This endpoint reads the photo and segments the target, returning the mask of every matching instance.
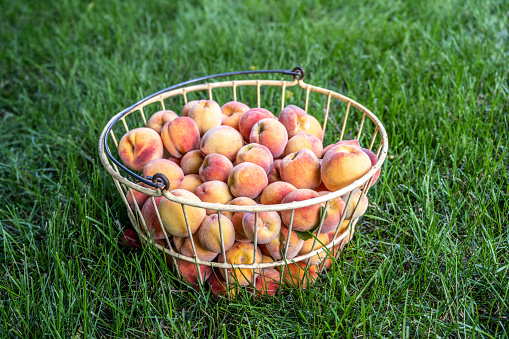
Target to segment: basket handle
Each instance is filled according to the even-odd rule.
[[[165,92],[179,88],[194,83],[216,78],[250,74],[268,74],[279,73],[285,75],[292,75],[294,79],[299,81],[303,80],[305,76],[305,72],[303,68],[298,66],[291,70],[265,70],[243,71],[232,72],[215,74],[189,80],[166,88],[148,96],[122,111],[114,121],[109,125],[104,138],[104,147],[107,157],[123,171],[135,179],[155,188],[160,188],[166,191],[170,187],[169,182],[165,175],[161,173],[156,173],[153,177],[145,179],[127,168],[116,159],[113,156],[108,146],[108,137],[113,126],[129,112],[135,107]]]

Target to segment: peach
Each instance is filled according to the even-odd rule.
[[[367,154],[371,162],[372,167],[373,166],[377,163],[378,159],[377,155],[373,152],[370,150],[365,148],[361,148],[362,151]],[[380,176],[381,168],[374,174],[374,175],[370,185],[370,187],[374,185],[378,180],[379,176]]]
[[[262,263],[270,263],[274,262],[274,260],[270,255],[262,254]],[[262,252],[263,254],[263,251]]]
[[[204,248],[215,253],[222,253],[220,230],[222,230],[223,242],[225,251],[229,250],[233,245],[235,241],[235,230],[231,221],[226,217],[221,214],[220,218],[217,214],[213,214],[206,217],[202,224],[198,233],[200,241]]]
[[[231,192],[236,197],[247,197],[253,199],[259,196],[268,183],[267,175],[264,169],[258,165],[247,162],[239,164],[233,168],[229,175],[228,182]]]
[[[184,106],[182,110],[182,116],[188,116],[189,112],[193,107],[194,105],[200,101],[201,100],[192,100],[194,101],[190,101],[186,104]]]
[[[320,221],[320,213],[321,205],[319,204],[308,206],[295,209],[292,229],[298,231],[305,231],[313,229]],[[290,203],[296,201],[301,201],[319,197],[317,192],[307,189],[298,189],[292,192],[291,192],[282,200],[281,204]],[[283,210],[281,213],[282,219],[285,225],[290,226],[291,210]]]
[[[213,128],[203,135],[200,146],[201,154],[207,155],[215,153],[223,155],[233,162],[236,158],[237,153],[243,146],[243,139],[239,132],[229,126],[221,126]]]
[[[282,180],[280,176],[280,167],[282,160],[283,159],[276,159],[278,160],[274,160],[273,165],[269,173],[268,174],[268,184],[279,181],[283,181]]]
[[[163,246],[166,246],[166,240],[155,209],[151,199],[148,199],[144,204],[141,210],[142,217],[145,221],[147,228],[149,236],[152,236],[152,239],[157,242]],[[159,197],[155,197],[154,200],[157,207],[163,197],[161,196]]]
[[[244,113],[239,122],[239,131],[242,135],[245,140],[249,142],[251,131],[254,125],[259,121],[266,118],[276,119],[273,113],[265,109],[261,108],[253,108]]]
[[[254,263],[254,253],[255,249],[253,243],[241,242],[235,242],[233,246],[226,252],[226,261],[221,253],[218,258],[218,262],[223,263],[225,262],[229,264],[250,264]],[[236,282],[241,285],[247,285],[251,284],[256,270],[252,269],[228,269],[228,282]],[[258,247],[256,250],[256,263],[261,263],[263,259],[262,254]],[[220,270],[220,272],[224,278],[225,270]]]
[[[287,182],[290,183],[299,189],[307,188],[308,189],[315,189],[319,186],[321,181],[320,174],[320,162],[314,153],[308,149],[300,149],[298,152],[290,154],[284,158],[280,166],[280,174],[282,179]]]
[[[156,173],[160,173],[166,176],[170,184],[169,190],[175,189],[179,187],[184,177],[182,170],[178,165],[171,161],[166,159],[155,159],[146,164],[141,175],[145,178],[154,176]]]
[[[221,181],[216,180],[212,181],[205,182],[196,188],[195,193],[198,198],[203,202],[215,203],[226,204],[234,198],[231,194],[227,184]],[[205,214],[210,215],[218,212],[215,210],[207,209]]]
[[[183,280],[188,283],[194,287],[200,286],[199,278],[200,279],[200,272],[202,279],[202,283],[208,280],[212,272],[212,267],[205,265],[198,265],[194,263],[186,261],[182,259],[177,259],[177,269],[181,272]],[[197,265],[200,271],[198,274]]]
[[[208,131],[215,127],[220,126],[222,121],[222,114],[220,106],[215,101],[211,100],[200,100],[194,105],[193,105],[188,114],[188,117],[193,119],[196,123],[199,129],[200,135],[204,135]]]
[[[352,239],[355,232],[355,224],[352,224],[352,228],[348,232],[341,242],[340,241],[338,245],[340,250],[343,250],[344,248],[350,241]],[[340,227],[340,228],[336,237],[337,238],[339,238],[347,229],[350,220],[344,220]],[[331,242],[334,237],[335,231],[335,230],[327,234],[328,235]]]
[[[339,254],[341,251],[341,246],[339,245],[335,245],[337,246],[333,246],[329,251],[327,258],[324,262],[323,264],[323,268],[327,269],[331,267],[332,267],[334,260],[338,258]]]
[[[272,241],[266,244],[266,248],[272,257],[277,260],[282,260],[286,250],[289,228],[283,225],[281,228],[279,235],[275,237]],[[301,249],[305,241],[299,237],[296,232],[292,230],[290,234],[288,248],[286,255],[286,259],[294,258],[298,253]]]
[[[204,159],[204,157],[201,152],[200,150],[194,150],[187,153],[181,158],[180,163],[180,167],[182,168],[183,172],[185,175],[192,174],[197,174],[199,173],[199,169]]]
[[[136,190],[137,189],[132,189],[132,196],[129,190],[126,190],[126,193],[125,193],[127,201],[131,210],[136,210],[136,204],[141,209],[149,197],[149,196],[143,193]],[[146,188],[152,188],[149,186],[142,182],[135,183],[139,186]],[[133,201],[133,197],[134,195],[134,199]]]
[[[264,212],[257,212],[257,219],[254,212],[245,212],[242,221],[244,231],[247,237],[252,241],[254,241],[255,233],[256,228],[257,239],[257,243],[262,244],[266,244],[273,240],[280,232],[281,224],[281,219],[278,213],[274,211],[268,211]]]
[[[343,140],[338,142],[334,144],[331,144],[324,148],[322,155],[322,158],[326,156],[325,155],[331,148],[335,146],[340,145],[352,146],[360,148],[360,146],[359,142],[355,139],[351,140]]]
[[[315,154],[317,158],[322,158],[323,146],[321,140],[315,136],[310,134],[300,133],[291,138],[288,142],[285,151],[285,156],[290,155],[288,154],[294,153],[304,148],[311,150]]]
[[[247,288],[258,295],[265,295],[274,296],[279,288],[280,286],[280,272],[273,267],[263,268],[260,274],[256,277],[255,284],[255,290],[251,287]]]
[[[344,220],[341,224],[338,231],[336,238],[337,238],[343,234],[347,229],[348,225],[350,222],[350,220]],[[329,242],[333,240],[336,229],[335,229],[328,233],[327,234],[329,237]]]
[[[324,157],[322,162],[321,171],[322,181],[329,191],[336,191],[348,186],[366,174],[372,167],[368,155],[359,148],[353,146],[343,145],[338,145],[331,148]]]
[[[239,122],[244,113],[251,109],[250,107],[240,102],[231,101],[221,106],[222,116],[222,125],[226,125],[231,127],[239,131]]]
[[[180,252],[180,250],[186,238],[186,237],[173,236],[172,239],[174,245],[177,252]]]
[[[260,199],[261,204],[266,205],[271,205],[280,204],[284,197],[298,188],[289,183],[281,181],[277,182],[274,182],[268,185],[262,192]]]
[[[323,133],[322,126],[319,122],[314,116],[310,115],[308,115],[308,117],[310,121],[310,126],[308,130],[304,133],[313,135],[322,141],[323,139]]]
[[[294,105],[287,105],[280,113],[278,119],[284,126],[288,133],[288,137],[291,138],[297,134],[304,133],[308,130],[310,126],[310,122],[309,117],[304,110]]]
[[[192,238],[196,252],[196,255],[198,259],[206,261],[211,261],[217,257],[218,253],[210,251],[203,246],[200,240],[200,237],[198,236],[199,232],[193,235]],[[186,237],[180,249],[180,253],[186,256],[190,257],[194,257],[194,254],[190,237]]]
[[[276,158],[282,155],[284,151],[288,141],[288,135],[286,130],[284,126],[278,121],[272,118],[266,118],[259,121],[253,126],[248,140],[252,143],[257,143],[265,146],[269,149],[272,154],[274,158]]]
[[[351,193],[352,195],[350,201],[346,207],[345,211],[346,215],[345,214],[345,219],[356,219],[362,216],[366,212],[368,205],[368,197],[364,194],[361,199],[362,190],[356,189]],[[350,192],[340,197],[345,203],[347,203]],[[359,201],[360,199],[360,204],[355,213],[354,212]]]
[[[344,211],[346,205],[344,201],[343,201],[340,196],[329,201],[326,213],[327,216],[324,221],[320,233],[328,233],[335,229],[338,225]],[[331,193],[326,191],[320,191],[319,194],[321,196]],[[323,206],[325,207],[326,203],[324,201]]]
[[[264,169],[266,173],[269,173],[272,168],[273,162],[273,156],[269,149],[262,145],[256,143],[252,143],[244,146],[238,151],[236,158],[236,164],[247,162],[253,163],[259,165]]]
[[[170,110],[163,110],[155,113],[150,117],[147,123],[147,127],[152,129],[158,133],[160,133],[162,129],[162,128],[166,123],[170,122],[175,119],[179,116],[174,112]]]
[[[197,125],[194,120],[188,117],[179,117],[165,124],[161,131],[161,136],[164,146],[173,157],[182,158],[186,153],[199,148],[200,142],[200,134]]]
[[[163,225],[167,233],[169,233],[175,236],[184,237],[189,236],[182,205],[179,203],[163,198],[159,204],[159,211]],[[206,215],[205,209],[200,208],[187,205],[184,205],[185,210],[190,229],[192,234],[196,233],[200,226]],[[181,189],[176,189],[170,192],[173,195],[194,201],[199,203],[200,199],[196,195],[191,192]]]
[[[301,287],[302,289],[306,289],[308,285],[313,283],[318,279],[318,274],[316,265],[310,265],[306,271],[306,264],[299,262],[297,263],[291,263],[286,266],[282,266],[283,272],[283,279],[288,286],[293,287]]]
[[[143,128],[136,128],[126,133],[121,139],[118,146],[118,152],[121,160],[129,169],[141,172],[146,164],[155,159],[162,158],[164,148],[163,143],[159,134],[150,128],[141,127]]]
[[[221,214],[225,215],[231,220],[235,230],[235,240],[241,242],[248,242],[250,241],[247,237],[243,229],[242,220],[245,212],[236,212],[222,211]],[[242,206],[255,205],[256,203],[255,201],[249,198],[245,197],[239,197],[230,201],[227,205],[233,205]]]
[[[319,187],[314,190],[318,192],[326,191],[328,192],[328,191],[324,184],[323,183],[322,181],[319,186],[317,186]]]
[[[189,175],[185,175],[179,187],[177,188],[182,189],[183,189],[194,193],[197,187],[204,183],[203,182],[199,176],[198,174],[187,174]]]
[[[235,285],[231,285],[228,287],[224,278],[221,274],[219,270],[223,271],[222,269],[216,268],[213,272],[208,280],[211,292],[215,295],[220,296],[236,297],[238,291]]]
[[[213,153],[215,154],[210,154],[205,157],[199,169],[199,175],[203,182],[216,180],[225,182],[226,184],[230,172],[233,168],[233,165],[231,161],[223,155]]]
[[[299,256],[307,254],[312,251],[312,247],[316,239],[316,243],[313,251],[317,250],[325,246],[330,242],[328,234],[324,233],[320,233],[316,238],[314,237],[304,241],[304,243],[301,249],[298,254]],[[327,251],[322,252],[317,254],[303,261],[311,261],[311,264],[317,264],[323,260],[327,255]]]
[[[180,168],[180,160],[181,159],[177,158],[174,157],[170,155],[166,157],[162,156],[164,157],[162,158],[173,162],[179,166]]]

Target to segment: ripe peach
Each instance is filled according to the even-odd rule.
[[[290,139],[287,144],[285,151],[285,156],[298,151],[303,148],[309,149],[315,154],[317,158],[321,158],[323,150],[323,146],[321,140],[315,136],[310,134],[300,133]]]
[[[292,229],[298,231],[305,231],[313,229],[319,222],[321,205],[319,204],[308,206],[295,209]],[[281,204],[290,203],[296,201],[301,201],[319,197],[318,193],[309,189],[298,189],[292,192],[291,192],[282,200]],[[290,226],[291,210],[283,210],[281,213],[282,219],[285,225]]]
[[[155,113],[150,117],[147,123],[147,127],[152,129],[158,133],[160,133],[162,129],[163,126],[168,122],[170,122],[175,119],[179,116],[174,112],[170,110],[163,110]]]
[[[324,158],[326,153],[333,147],[338,145],[351,146],[357,147],[360,148],[360,146],[359,142],[355,139],[351,140],[343,140],[338,142],[334,144],[331,144],[324,148],[322,155],[322,158]]]
[[[180,167],[182,168],[183,172],[185,175],[192,174],[197,174],[199,173],[199,169],[204,159],[204,157],[201,152],[200,150],[194,150],[187,153],[181,158],[180,163]]]
[[[231,284],[228,288],[225,280],[223,276],[220,272],[225,270],[216,268],[213,272],[208,280],[211,292],[215,295],[220,296],[234,297],[238,294],[238,290],[235,285]]]
[[[250,241],[246,235],[243,228],[242,222],[245,212],[237,212],[223,211],[222,214],[229,218],[232,222],[236,231],[235,236],[235,241],[246,242]],[[247,206],[256,205],[257,203],[252,199],[245,197],[238,197],[229,202],[228,205]]]
[[[327,216],[324,221],[321,229],[321,233],[328,233],[335,229],[338,225],[344,211],[346,205],[344,201],[339,196],[337,198],[330,200],[327,209],[326,214]],[[320,191],[319,194],[321,196],[331,193],[326,191]],[[324,201],[323,206],[325,207],[326,203]]]
[[[294,105],[287,105],[280,113],[278,119],[284,126],[288,133],[288,137],[291,138],[295,135],[300,133],[304,133],[308,130],[310,126],[310,122],[309,117],[304,110]]]
[[[239,121],[239,131],[242,135],[245,140],[249,141],[252,128],[257,122],[263,119],[268,118],[276,119],[273,113],[265,109],[261,108],[253,108],[244,113],[244,114]]]
[[[162,158],[164,146],[161,138],[158,133],[151,129],[142,127],[143,128],[136,128],[126,133],[121,139],[118,146],[119,157],[126,167],[132,170],[141,172],[144,166],[152,160]]]
[[[217,257],[218,253],[210,251],[203,246],[198,236],[199,232],[192,236],[193,241],[196,252],[198,259],[206,261],[211,261]],[[186,237],[180,249],[180,253],[186,256],[190,257],[194,257],[194,254],[191,242],[191,237]]]
[[[252,127],[251,132],[249,138],[249,142],[253,143],[257,143],[265,146],[269,149],[272,154],[274,158],[276,158],[282,155],[284,151],[288,141],[288,135],[286,130],[284,126],[278,121],[272,118],[266,118],[259,121]]]
[[[281,228],[280,233],[270,242],[265,245],[269,253],[274,259],[278,260],[282,260],[286,250],[289,228],[283,225]],[[301,239],[293,229],[289,238],[288,250],[285,258],[289,259],[295,257],[301,249],[305,241]]]
[[[313,244],[316,239],[316,244],[313,251],[317,250],[325,246],[330,242],[328,234],[324,233],[320,233],[317,238],[313,237],[305,241],[301,249],[298,254],[299,256],[307,254],[311,252]],[[312,264],[317,264],[323,260],[327,255],[327,251],[322,252],[317,254],[305,260],[306,264],[309,259]]]
[[[242,221],[244,214],[244,212],[236,212],[222,211],[221,213],[230,219],[235,229],[235,240],[241,242],[247,242],[251,241],[247,238],[243,228]],[[242,206],[255,205],[256,203],[255,201],[249,198],[245,197],[239,197],[230,201],[227,205],[235,205]]]
[[[238,151],[236,158],[236,165],[241,163],[248,162],[256,164],[262,167],[267,174],[271,170],[273,163],[273,158],[272,154],[268,148],[262,145],[256,143],[252,143],[244,146]]]
[[[172,239],[173,243],[175,247],[175,251],[180,252],[180,250],[186,238],[186,237],[173,236]]]
[[[204,183],[203,182],[199,176],[198,174],[187,174],[189,175],[185,175],[179,187],[177,188],[182,189],[183,189],[194,193],[197,187]]]
[[[196,123],[202,136],[208,131],[215,127],[220,126],[222,121],[222,114],[220,106],[215,101],[211,100],[201,100],[194,104],[188,114],[189,117],[193,119]]]
[[[168,180],[170,184],[169,190],[175,189],[179,187],[184,177],[182,170],[178,165],[173,162],[169,160],[163,159],[155,159],[146,164],[143,170],[142,175],[145,179],[149,176],[153,176],[157,173],[164,174]]]
[[[132,196],[128,189],[125,194],[130,208],[132,209],[130,210],[136,210],[136,204],[141,209],[146,201],[149,197],[149,196],[143,193],[136,190],[137,189],[132,189]],[[151,188],[150,186],[145,184],[142,182],[137,182],[136,184],[143,187],[147,188]],[[133,195],[134,197],[134,202],[133,199]]]
[[[239,164],[233,168],[229,175],[228,182],[231,192],[236,197],[246,197],[254,199],[259,196],[268,183],[267,175],[264,169],[258,165],[247,162]]]
[[[265,295],[274,296],[279,288],[280,286],[280,272],[274,268],[271,267],[262,269],[261,273],[256,277],[255,284],[255,290],[251,286],[247,288],[258,295]]]
[[[308,149],[300,149],[298,152],[290,154],[283,159],[280,168],[280,175],[283,180],[290,183],[299,189],[307,188],[308,189],[315,189],[319,186],[321,181],[320,174],[320,162],[314,153]]]
[[[271,205],[280,204],[284,197],[291,192],[296,190],[297,188],[291,184],[283,181],[275,182],[268,185],[263,191],[261,195],[260,200],[261,204],[266,205]]]
[[[338,145],[331,148],[327,153],[323,159],[321,170],[322,181],[329,191],[333,192],[341,189],[351,184],[355,181],[359,179],[371,169],[371,162],[368,156],[360,148],[344,145]]]
[[[268,184],[279,181],[282,181],[280,174],[280,167],[282,160],[283,159],[276,159],[278,160],[274,160],[273,165],[269,173],[268,174]]]
[[[221,106],[222,116],[222,125],[226,125],[231,127],[239,131],[239,122],[244,113],[246,113],[250,108],[246,105],[240,102],[231,101]]]
[[[239,132],[229,126],[220,126],[211,129],[203,135],[200,146],[200,150],[205,156],[214,153],[220,154],[226,156],[230,161],[234,161],[238,152],[243,146],[243,139]]]
[[[176,158],[170,155],[168,156],[163,156],[163,159],[165,159],[173,162],[178,166],[180,167],[180,159],[178,158]]]
[[[190,101],[186,104],[184,106],[182,110],[182,116],[188,116],[189,112],[195,104],[199,102],[201,100],[192,100],[194,101]]]
[[[223,242],[225,251],[229,250],[233,245],[235,241],[235,230],[231,221],[223,215],[219,218],[217,214],[213,214],[206,217],[202,224],[198,233],[200,241],[204,248],[216,253],[221,253],[222,250],[221,245],[220,229],[222,230]]]
[[[203,282],[207,281],[212,273],[212,267],[205,265],[198,265],[194,263],[186,261],[182,259],[177,259],[177,266],[178,270],[182,273],[183,280],[188,283],[194,287],[199,286],[199,282],[200,276],[198,272],[197,267],[198,266],[200,271]]]
[[[185,237],[189,236],[182,205],[164,198],[163,198],[158,206],[161,219],[165,228],[166,232],[176,236]],[[187,205],[184,206],[192,235],[196,232],[205,218],[206,214],[204,209]],[[176,196],[199,202],[200,200],[194,193],[181,189],[176,189],[170,192],[170,193]]]
[[[142,217],[144,218],[147,228],[149,237],[151,235],[153,240],[161,245],[166,247],[166,240],[161,226],[151,199],[148,199],[144,204],[141,210]],[[154,199],[157,208],[159,202],[163,199],[162,195],[161,197],[155,197]]]
[[[345,212],[346,214],[345,219],[356,219],[362,216],[366,212],[368,205],[368,199],[366,195],[363,195],[361,200],[362,190],[356,189],[351,193],[352,195],[350,201],[346,207]],[[348,193],[340,197],[346,204],[348,200],[349,193]],[[360,204],[355,214],[353,214],[359,201],[360,199]]]
[[[318,279],[318,274],[316,265],[310,265],[308,270],[306,270],[306,264],[301,262],[289,264],[283,268],[283,279],[288,286],[293,287],[301,287],[302,289],[306,289],[308,285],[313,283]]]
[[[204,202],[215,203],[226,204],[234,198],[231,194],[227,184],[221,181],[216,180],[212,181],[205,182],[196,188],[195,193],[200,200]],[[207,209],[205,214],[210,215],[218,212],[215,210]]]
[[[341,242],[340,241],[338,245],[340,250],[343,250],[344,248],[348,243],[352,239],[355,232],[355,224],[352,224],[352,228],[348,232]],[[336,239],[340,237],[343,233],[347,231],[348,223],[349,225],[350,220],[344,220],[340,227],[340,228],[336,237]],[[331,231],[333,232],[328,233],[329,239],[331,242],[334,237],[335,230]]]
[[[194,120],[188,117],[179,117],[165,124],[161,131],[161,137],[165,147],[172,156],[178,158],[182,158],[186,153],[199,148],[200,142],[200,134],[197,125]]]
[[[322,127],[318,120],[313,116],[312,115],[308,115],[308,117],[310,121],[310,125],[309,129],[304,133],[309,134],[316,136],[321,142],[323,139],[323,132]]]
[[[378,159],[378,158],[375,153],[370,150],[365,148],[361,148],[362,151],[367,154],[370,159],[371,163],[372,167],[373,166],[377,163]],[[374,176],[371,182],[370,187],[374,185],[378,180],[380,175],[381,169],[381,167],[374,175]]]
[[[257,212],[257,219],[254,212],[245,212],[242,221],[244,231],[247,237],[252,241],[254,241],[255,229],[257,234],[257,243],[262,244],[266,244],[273,240],[280,232],[281,224],[281,219],[278,213],[274,211],[269,211],[265,212]]]
[[[200,167],[199,172],[200,177],[204,182],[216,180],[225,182],[226,184],[230,172],[233,168],[233,165],[231,161],[223,155],[213,153],[215,154],[210,154],[205,157]]]
[[[245,242],[235,242],[233,246],[226,252],[226,261],[221,254],[218,256],[218,262],[223,263],[225,262],[229,264],[250,264],[254,263],[254,244]],[[250,269],[228,269],[228,276],[229,282],[236,282],[241,285],[249,285],[253,280],[253,275],[256,270]],[[262,253],[258,247],[256,250],[256,263],[262,263]],[[224,270],[221,269],[220,272],[224,278]]]

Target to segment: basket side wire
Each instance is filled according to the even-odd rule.
[[[166,243],[169,249],[173,251],[173,249],[172,245],[162,221],[159,211],[158,206],[155,201],[155,198],[152,196],[150,196],[151,201],[153,205],[156,215],[162,231],[165,238]],[[173,264],[176,269],[178,275],[180,279],[181,277],[181,273],[177,266],[177,262],[175,257],[171,256],[173,263]],[[165,254],[166,256],[166,251]]]
[[[314,239],[311,250],[311,252],[314,251],[315,248],[318,241],[319,241],[318,237],[321,232],[327,211],[329,204],[330,200],[325,203],[325,210],[322,214],[321,216],[319,225],[317,231],[315,232]],[[307,260],[306,270],[308,270],[312,261],[313,257],[312,257]],[[325,244],[321,243],[322,246],[325,246],[323,245]]]
[[[199,259],[197,254],[192,232],[190,226],[186,211],[185,206],[186,205],[182,204],[181,205],[183,212],[184,218],[186,225],[192,249],[194,256],[195,261],[194,262],[197,272],[199,279],[199,285],[203,284],[203,278],[201,272],[200,266],[198,263],[198,259]]]
[[[218,209],[217,213],[218,217],[219,231],[220,235],[221,251],[222,256],[224,261],[226,262],[226,253],[224,243],[223,229],[221,221],[221,217],[222,215],[220,211]],[[229,291],[228,271],[226,268],[224,270],[226,279],[225,277],[226,290]]]

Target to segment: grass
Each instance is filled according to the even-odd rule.
[[[43,1],[1,2],[0,32],[0,241],[2,273],[0,280],[0,332],[3,337],[223,337],[509,337],[509,278],[508,106],[509,4],[505,1],[267,1],[222,2],[218,1],[70,2]],[[112,115],[147,95],[172,84],[208,74],[247,69],[289,69],[302,64],[309,83],[337,90],[366,105],[382,120],[390,138],[389,157],[384,166],[380,182],[370,191],[370,208],[335,269],[306,291],[287,291],[272,299],[254,299],[247,295],[235,301],[216,301],[210,293],[191,291],[147,249],[137,251],[118,245],[119,226],[128,226],[127,214],[111,179],[98,160],[97,143],[101,130]]]

